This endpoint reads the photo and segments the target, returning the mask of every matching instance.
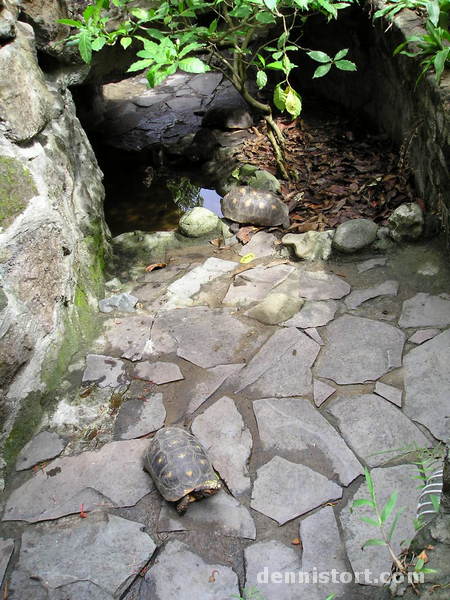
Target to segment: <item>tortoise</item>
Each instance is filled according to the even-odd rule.
[[[223,215],[230,220],[240,223],[248,223],[263,226],[272,226],[281,225],[286,228],[289,226],[289,213],[288,208],[277,195],[271,192],[257,189],[250,186],[235,186],[221,199],[221,207]]]
[[[177,502],[176,509],[178,513],[183,514],[191,503],[212,495],[219,491],[221,484],[202,446],[196,438],[186,430],[179,427],[170,426],[162,428],[154,436],[144,458],[144,466],[151,476],[158,490],[167,501]]]

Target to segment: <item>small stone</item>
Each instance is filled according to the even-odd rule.
[[[250,486],[250,480],[248,475],[247,464],[252,448],[252,435],[246,426],[242,417],[231,398],[224,397],[217,401],[202,414],[195,418],[192,424],[192,431],[204,447],[208,449],[208,455],[214,467],[234,495],[239,495],[245,492]]]
[[[10,539],[0,538],[0,586],[2,585],[5,573],[10,559],[14,549],[14,539]]]
[[[251,507],[256,510],[275,520],[281,525],[329,501],[336,500],[342,497],[342,488],[305,466],[290,462],[276,455],[272,460],[258,469],[252,493]]]
[[[398,292],[399,282],[392,280],[388,280],[374,287],[353,291],[345,298],[345,302],[348,308],[355,309],[363,303],[370,299],[381,296],[396,296]]]
[[[426,341],[431,339],[440,333],[440,329],[420,329],[415,332],[408,340],[410,342],[419,345]]]
[[[360,273],[373,269],[374,267],[381,266],[385,266],[387,261],[387,257],[375,257],[377,258],[369,259],[358,264],[357,267],[358,272]]]
[[[243,246],[243,248],[239,251],[239,255],[243,256],[250,253],[254,254],[255,258],[262,258],[267,256],[271,256],[276,253],[276,245],[277,239],[274,234],[263,231],[256,232],[249,242]]]
[[[127,400],[121,406],[117,415],[114,428],[114,440],[127,440],[137,438],[160,429],[164,424],[166,416],[166,411],[163,402],[163,395],[159,393],[157,394],[151,394],[148,398]]]
[[[334,235],[334,230],[326,230],[328,231],[318,232],[312,231],[301,234],[287,234],[282,239],[282,243],[287,246],[292,246],[295,254],[298,258],[308,260],[328,260],[332,251],[332,242]]]
[[[345,253],[351,253],[356,252],[368,246],[374,242],[376,238],[378,227],[374,222],[368,219],[360,218],[344,222],[337,227],[333,241],[333,247],[339,251]]]
[[[332,300],[326,301],[306,301],[298,313],[288,320],[281,324],[284,326],[306,329],[323,326],[329,323],[334,317],[338,306],[336,302]]]
[[[141,379],[160,385],[167,383],[184,379],[184,377],[180,369],[177,364],[157,361],[158,362],[142,362],[136,365],[135,370],[135,376]]]
[[[299,295],[310,300],[318,300],[339,299],[348,294],[351,290],[349,284],[339,277],[333,274],[322,271],[305,271],[300,271],[299,286]]]
[[[203,237],[213,233],[218,229],[219,223],[219,217],[210,210],[200,206],[196,206],[184,214],[179,221],[179,229],[181,233],[186,236],[195,238],[199,237]]]
[[[136,305],[138,301],[138,298],[128,293],[123,293],[119,294],[116,294],[104,299],[99,301],[99,310],[104,313],[109,313],[115,310],[122,312],[134,312]]]
[[[326,383],[316,379],[314,379],[313,386],[313,393],[315,405],[319,407],[324,402],[333,394],[337,391],[331,386]]]
[[[239,596],[238,578],[234,571],[229,567],[222,564],[211,564],[204,561],[201,557],[190,550],[189,546],[177,540],[173,540],[166,544],[145,576],[146,587],[149,593],[145,596],[154,600],[226,600]]]
[[[418,204],[414,203],[404,203],[394,210],[392,214],[388,219],[387,226],[389,227],[391,236],[396,242],[400,242],[410,240],[417,240],[422,234],[424,224],[424,220],[422,211]]]
[[[66,443],[60,436],[53,432],[46,431],[42,431],[32,438],[32,440],[25,445],[17,457],[16,466],[17,471],[25,470],[41,462],[52,459],[60,454],[64,450]]]
[[[263,301],[253,307],[244,314],[247,316],[253,318],[265,324],[274,325],[285,321],[290,318],[299,311],[304,302],[304,299],[295,298],[283,293],[272,292],[265,297]]]
[[[392,386],[385,384],[381,382],[377,382],[375,385],[374,392],[397,406],[401,408],[402,402],[402,390]]]
[[[403,302],[402,312],[399,321],[399,326],[404,328],[413,327],[445,327],[450,325],[450,300],[438,296],[434,296],[427,293],[419,293]]]
[[[86,368],[83,374],[82,381],[83,384],[94,383],[100,387],[110,387],[114,388],[129,382],[125,370],[125,364],[122,360],[108,356],[88,354],[86,358]]]

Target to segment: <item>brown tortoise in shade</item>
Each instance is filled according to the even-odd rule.
[[[222,212],[225,217],[239,223],[248,223],[263,226],[271,226],[282,225],[287,228],[289,225],[289,213],[288,208],[277,195],[271,192],[256,189],[250,186],[235,186],[222,198],[221,203]]]

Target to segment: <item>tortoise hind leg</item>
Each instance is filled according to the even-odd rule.
[[[191,494],[188,494],[182,498],[176,505],[176,509],[179,514],[184,514],[189,506],[189,504],[196,501],[196,500],[195,496]]]

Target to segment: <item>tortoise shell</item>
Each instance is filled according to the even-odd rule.
[[[221,207],[223,215],[229,219],[241,223],[248,223],[263,226],[269,226],[282,225],[285,227],[289,227],[289,214],[288,207],[274,193],[253,188],[249,186],[235,186],[221,199]]]
[[[220,482],[212,467],[204,449],[196,438],[186,430],[178,427],[165,427],[158,431],[153,438],[145,456],[144,465],[146,469],[150,474],[158,490],[165,499],[172,502],[176,502],[196,491],[195,499],[199,499],[204,496],[211,495],[220,489]]]

